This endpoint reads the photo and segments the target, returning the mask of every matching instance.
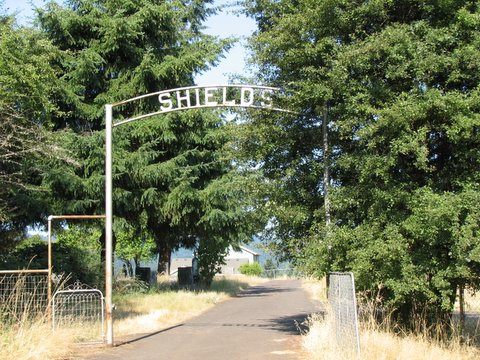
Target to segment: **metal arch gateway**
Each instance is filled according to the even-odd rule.
[[[108,345],[113,346],[112,286],[113,278],[113,265],[112,228],[113,222],[112,199],[112,129],[123,124],[150,117],[167,113],[192,109],[215,108],[244,108],[263,109],[280,112],[292,113],[292,111],[274,107],[272,94],[281,92],[279,88],[254,85],[217,85],[215,86],[193,86],[164,90],[136,97],[113,104],[105,105],[106,116],[105,121],[105,237],[106,244],[105,285],[105,306],[106,338]],[[113,109],[138,101],[157,97],[158,110],[147,114],[136,115],[116,122],[113,121]]]

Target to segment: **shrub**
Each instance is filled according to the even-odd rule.
[[[252,264],[242,264],[239,269],[240,273],[245,275],[254,276],[259,276],[262,274],[263,270],[263,269],[259,263],[254,263]]]

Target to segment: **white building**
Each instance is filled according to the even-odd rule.
[[[114,259],[114,275],[119,277],[126,276],[130,277],[137,276],[149,282],[155,282],[157,274],[158,260],[158,254],[156,254],[148,261],[139,261],[139,269],[137,269],[133,260],[132,260],[126,262],[116,257]],[[221,274],[228,275],[238,274],[240,273],[239,269],[242,264],[252,264],[259,261],[260,254],[259,254],[244,246],[240,246],[238,251],[230,247],[225,259],[226,264],[221,266]],[[177,257],[173,255],[171,259],[170,270],[170,275],[176,275],[179,267],[191,267],[192,263],[193,253],[188,252],[184,252],[182,257]]]
[[[259,262],[259,254],[241,245],[239,251],[235,251],[231,246],[227,255],[225,259],[226,264],[221,266],[221,273],[227,275],[238,274],[240,273],[239,269],[242,264],[251,264]]]
[[[239,267],[243,264],[251,264],[259,261],[259,254],[249,249],[244,246],[240,246],[238,251],[230,247],[225,259],[226,264],[221,266],[221,273],[226,275],[239,274]],[[188,267],[192,266],[192,257],[178,257],[172,256],[170,268],[170,274],[173,275],[177,273],[179,267]]]

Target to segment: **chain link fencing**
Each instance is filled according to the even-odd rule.
[[[339,349],[349,353],[356,353],[359,359],[361,355],[360,351],[359,328],[354,277],[352,273],[343,273],[335,272],[328,275],[328,299],[332,314],[333,324],[335,335],[336,343]]]
[[[453,322],[459,329],[464,339],[479,346],[480,344],[480,292],[470,288],[463,289],[459,289],[457,292],[456,300],[452,317]]]

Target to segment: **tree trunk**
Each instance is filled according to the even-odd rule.
[[[163,274],[168,275],[170,274],[171,254],[171,249],[165,246],[160,248],[159,251],[158,266],[157,270],[158,274]]]
[[[105,271],[106,257],[106,239],[105,228],[104,228],[98,240],[100,243],[100,250],[101,264],[104,271]],[[114,259],[115,255],[114,255],[116,244],[116,238],[114,232],[112,235],[112,247],[113,258],[112,260],[114,264]]]
[[[462,339],[463,335],[465,326],[465,309],[464,290],[465,292],[464,284],[460,282],[459,287],[459,332]]]

